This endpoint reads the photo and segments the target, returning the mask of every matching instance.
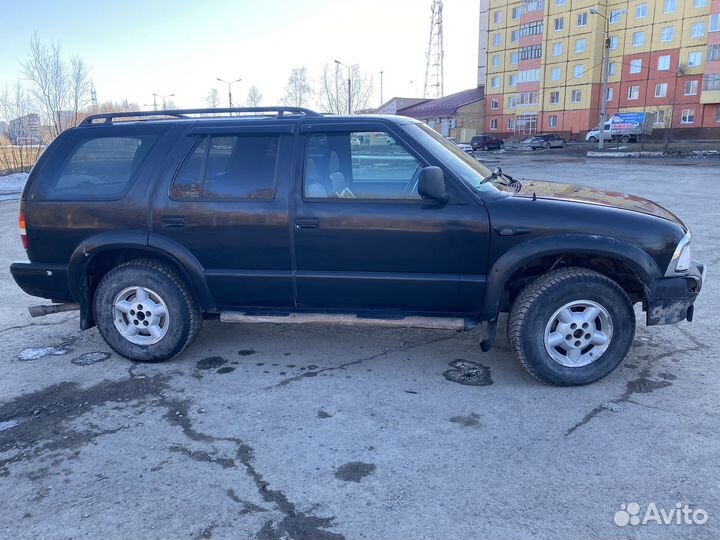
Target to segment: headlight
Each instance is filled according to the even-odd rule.
[[[668,277],[689,271],[692,259],[691,254],[691,240],[692,236],[689,230],[688,232],[679,242],[672,257],[665,274]]]

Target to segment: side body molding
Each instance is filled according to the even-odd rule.
[[[488,273],[488,284],[480,315],[480,320],[494,320],[498,313],[507,282],[516,271],[526,264],[546,256],[557,256],[574,254],[581,255],[601,256],[627,264],[635,273],[646,288],[652,280],[662,277],[662,273],[653,259],[645,250],[634,244],[608,237],[593,235],[570,235],[547,236],[529,239],[514,246],[493,263]]]

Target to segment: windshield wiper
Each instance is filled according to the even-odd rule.
[[[496,167],[492,174],[482,180],[481,183],[485,183],[491,181],[495,181],[495,183],[511,188],[518,192],[522,189],[522,183],[518,180],[511,176],[505,173],[503,173],[501,167]],[[503,178],[507,181],[502,181]]]

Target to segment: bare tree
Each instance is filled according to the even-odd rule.
[[[24,133],[12,133],[19,128],[9,125],[13,120],[21,122],[28,117],[32,110],[31,105],[31,98],[18,80],[12,88],[5,87],[0,93],[0,117],[8,121],[8,135],[0,134],[0,171],[14,172],[27,171],[33,165],[43,147]],[[25,130],[20,125],[20,131]]]
[[[217,88],[212,88],[208,94],[206,98],[206,102],[209,108],[217,108],[221,102]]]
[[[284,104],[292,106],[301,107],[306,106],[314,94],[313,89],[307,77],[307,70],[305,66],[298,68],[293,68],[285,90],[285,96],[283,100]]]
[[[324,112],[335,114],[345,114],[349,111],[353,112],[367,108],[373,93],[373,81],[372,76],[363,75],[357,66],[353,66],[350,70],[350,86],[348,90],[348,80],[343,76],[347,73],[337,64],[333,67],[329,64],[325,64],[320,82],[320,105]]]
[[[250,107],[259,107],[263,98],[262,94],[257,86],[252,85],[248,91],[247,104]]]
[[[42,114],[50,129],[50,136],[54,138],[71,122],[77,119],[78,112],[87,105],[87,100],[90,89],[89,71],[83,60],[76,56],[71,58],[69,64],[63,60],[60,42],[54,42],[46,46],[35,34],[31,40],[29,57],[22,64],[22,73],[30,83],[30,91],[42,110]]]

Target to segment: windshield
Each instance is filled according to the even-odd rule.
[[[491,192],[497,192],[496,187],[490,183],[481,182],[493,173],[489,169],[457,146],[443,137],[433,129],[424,124],[411,124],[404,126],[408,132],[444,164],[453,174],[478,191]]]

